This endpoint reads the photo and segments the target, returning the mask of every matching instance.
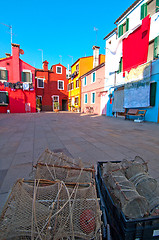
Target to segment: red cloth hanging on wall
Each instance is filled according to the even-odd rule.
[[[148,49],[149,43],[150,21],[150,19],[149,15],[142,20],[142,25],[138,28],[126,38],[123,41],[123,72],[128,71],[130,71],[131,68],[135,68],[139,65],[143,64],[143,63],[147,62]]]

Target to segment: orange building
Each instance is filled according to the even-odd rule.
[[[100,47],[94,46],[93,47],[93,56],[79,58],[71,67],[71,77],[72,78],[68,79],[68,90],[69,94],[68,95],[69,100],[68,101],[68,109],[71,110],[80,111],[81,109],[81,84],[80,77],[92,69],[100,64],[105,62],[105,55],[101,54],[99,54],[99,51]]]

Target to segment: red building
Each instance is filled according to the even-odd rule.
[[[66,111],[67,109],[68,94],[67,87],[66,71],[66,67],[65,67],[59,63],[60,64],[53,65],[49,71],[48,68],[48,62],[44,60],[43,65],[43,69],[36,69],[36,96],[39,100],[41,104],[41,107],[42,111],[54,111],[55,107],[56,106],[59,110]]]
[[[7,58],[0,59],[0,113],[6,113],[8,112],[15,113],[36,112],[36,105],[35,82],[35,68],[20,59],[20,53],[23,54],[24,52],[21,48],[20,50],[20,45],[12,43],[12,55],[8,54],[6,54]]]

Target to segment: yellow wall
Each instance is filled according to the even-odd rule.
[[[76,88],[76,80],[80,78],[80,76],[81,76],[86,73],[92,69],[93,69],[93,56],[89,56],[91,57],[85,57],[78,59],[78,61],[73,64],[71,68],[71,74],[73,74],[76,70],[76,65],[79,64],[79,71],[78,75],[72,80],[70,79],[69,78],[68,83],[71,83],[73,80],[74,88],[74,89],[69,91],[68,97],[72,99],[72,97],[78,97],[79,101],[78,107],[81,107],[81,81],[79,81],[79,88]],[[99,58],[99,64],[105,62],[105,55],[103,55],[101,54]],[[71,109],[68,105],[68,109],[71,110]]]

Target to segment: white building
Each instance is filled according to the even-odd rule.
[[[151,86],[153,89],[152,78],[152,70],[154,62],[159,56],[159,0],[136,0],[115,22],[116,28],[105,37],[106,43],[106,51],[105,74],[106,81],[105,84],[105,88],[108,92],[109,98],[107,105],[107,115],[112,116],[114,112],[123,112],[129,108],[145,108],[147,111],[146,115],[148,116],[149,108],[152,112],[151,99]],[[135,91],[131,85],[131,91],[125,90],[130,82],[134,83],[138,82],[138,91]],[[140,87],[147,84],[149,80],[149,87]],[[145,119],[148,120],[157,121],[154,116],[155,120],[151,119]],[[156,99],[155,105],[158,103]],[[133,92],[133,94],[129,93]],[[154,115],[159,113],[155,113]]]

